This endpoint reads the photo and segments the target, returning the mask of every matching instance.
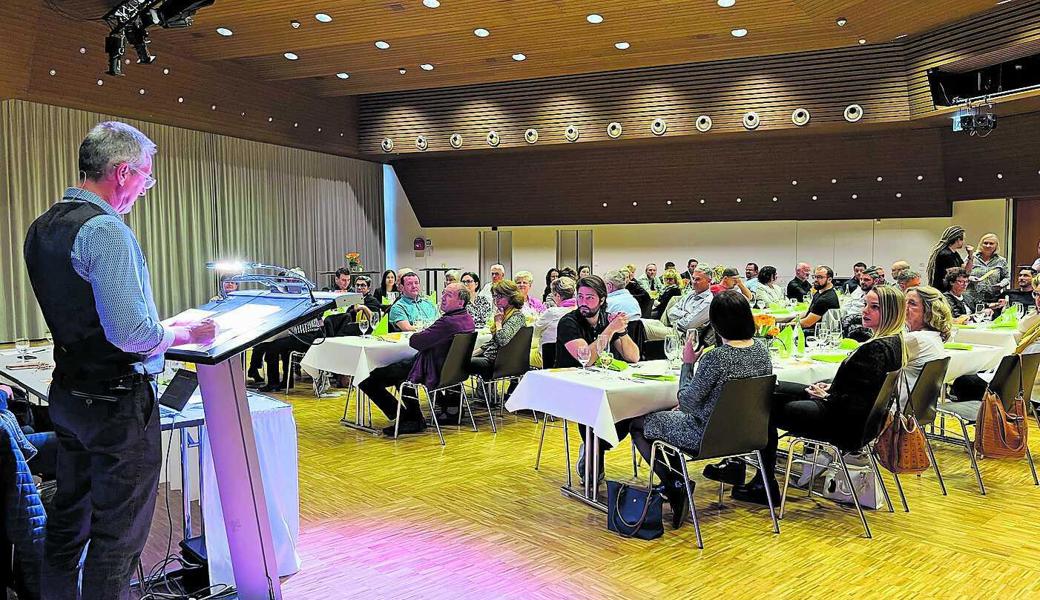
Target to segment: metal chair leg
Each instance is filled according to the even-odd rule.
[[[539,469],[540,461],[541,456],[544,442],[544,438],[547,426],[548,420],[548,415],[546,414],[543,418],[542,426],[541,428],[540,439],[537,451],[535,464],[533,469],[537,470]]]
[[[633,470],[633,478],[639,478],[638,463],[639,458],[636,449],[635,444],[631,443],[632,458]]]
[[[782,491],[780,507],[778,518],[782,519],[784,514],[789,486],[795,446],[797,443],[801,442],[803,446],[803,452],[807,441],[800,438],[795,438],[791,440],[788,449],[788,455],[785,472],[784,483]],[[812,484],[810,480],[810,489]]]
[[[493,433],[497,433],[497,428],[491,402],[491,393],[494,386],[492,381],[492,383],[485,384],[485,402],[488,412]]]
[[[985,488],[982,479],[973,445],[968,433],[966,425],[963,420],[958,418],[957,420],[962,430],[962,436],[965,450],[967,451],[980,491],[980,495],[986,495]]]
[[[890,498],[885,482],[883,480],[882,473],[873,448],[869,446],[867,448],[874,474],[882,491],[890,512],[894,512],[894,506]],[[899,480],[897,475],[893,473],[898,491],[905,511],[910,512]]]
[[[865,531],[866,536],[869,540],[872,536],[863,509],[853,491],[853,502],[857,511]],[[835,449],[836,455],[843,472],[849,485],[849,490],[855,490],[855,489],[852,483],[851,474],[848,469],[842,453],[836,447]]]
[[[813,447],[813,461],[810,473],[810,478],[807,487],[807,496],[811,498],[813,494],[813,489],[816,473],[816,468],[818,463],[818,459],[822,449],[819,445]],[[803,456],[805,451],[805,445],[803,445]]]
[[[572,484],[572,473],[569,440],[569,424],[567,420],[563,420],[563,427],[565,451],[566,463],[566,475],[567,487],[570,488]]]
[[[445,447],[445,440],[435,412],[435,398],[436,392],[431,393],[427,392],[427,398],[432,420],[435,426],[441,445]]]
[[[1027,444],[1025,448],[1025,452],[1034,482],[1034,485],[1040,486],[1040,481],[1037,477],[1037,472],[1029,449]]]
[[[690,479],[688,474],[687,463],[684,455],[681,452],[679,457],[682,470],[683,483],[686,494],[691,517],[694,525],[698,548],[703,549],[704,547],[697,511],[694,500],[692,485],[696,485]],[[651,472],[653,466],[651,463]]]
[[[936,460],[929,440],[927,436],[925,436],[926,448],[933,467],[935,471],[942,493],[944,496],[948,495],[946,487]]]
[[[464,385],[460,385],[460,398],[462,401],[460,404],[460,424],[461,422],[461,414],[462,406],[464,405],[467,412],[468,412],[472,428],[474,432],[477,432],[478,430],[470,401]]]
[[[756,450],[755,453],[758,463],[758,467],[759,473],[765,485],[768,506],[774,533],[779,534],[780,532],[778,521],[774,505],[774,501],[770,487],[768,483],[767,475],[764,470],[761,451]],[[722,492],[722,488],[720,485],[720,495]],[[770,478],[774,474],[768,474]]]
[[[401,416],[401,412],[403,392],[403,387],[399,391],[399,396],[397,399],[396,416],[395,418],[393,439],[397,440],[398,436],[399,427]]]

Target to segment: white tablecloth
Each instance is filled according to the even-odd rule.
[[[1017,346],[1022,334],[1017,328],[992,328],[979,324],[971,328],[954,328],[951,341],[973,344],[982,344],[999,347],[1007,354],[1012,353]]]
[[[679,381],[658,381],[632,378],[631,374],[644,367],[635,364],[631,369],[621,372],[599,370],[583,372],[579,369],[554,369],[529,371],[522,379],[506,404],[508,411],[533,410],[550,414],[556,417],[593,427],[597,436],[613,446],[619,443],[614,425],[618,421],[662,410],[667,410],[676,406]],[[664,361],[648,361],[656,364]]]
[[[961,375],[983,371],[996,367],[1007,352],[1003,347],[975,344],[972,350],[946,350],[951,359],[945,382],[949,383]],[[806,384],[806,385],[827,379],[833,379],[841,363],[820,362],[805,358],[793,358],[783,359],[774,364],[774,371],[779,381]]]
[[[313,377],[317,376],[319,370],[352,376],[356,386],[368,378],[372,370],[409,358],[417,353],[404,339],[398,342],[382,341],[372,337],[345,336],[326,339],[323,343],[311,346],[301,362],[301,367]]]
[[[780,359],[774,363],[774,373],[780,381],[809,385],[827,379],[833,379],[841,363],[836,363],[816,361],[806,358],[792,358]]]

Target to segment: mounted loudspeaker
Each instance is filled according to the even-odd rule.
[[[539,138],[539,135],[537,130],[533,128],[528,128],[525,132],[524,136],[526,141],[530,144],[533,144],[537,142]]]
[[[390,138],[384,138],[381,143],[381,147],[383,151],[388,153],[393,151],[394,147],[394,141]]]
[[[652,121],[650,126],[651,132],[655,135],[663,135],[667,130],[667,122],[661,118],[657,118]]]
[[[569,125],[565,131],[565,139],[569,142],[574,142],[578,140],[580,136],[580,133],[577,127],[573,125]]]
[[[494,131],[489,131],[486,137],[486,140],[489,146],[493,147],[497,147],[500,142],[500,136]]]
[[[757,128],[760,124],[760,120],[759,115],[755,112],[752,111],[745,113],[742,120],[744,127],[749,130],[753,130]]]
[[[457,149],[461,148],[463,142],[463,138],[461,134],[457,133],[453,133],[449,139],[449,143],[453,148]]]
[[[705,115],[701,115],[696,119],[695,124],[696,129],[700,132],[704,133],[710,131],[713,125],[713,121],[709,116]]]
[[[844,109],[844,116],[845,120],[851,123],[859,121],[863,116],[864,112],[862,107],[857,104],[851,104]]]
[[[428,146],[428,142],[426,137],[420,134],[416,139],[415,143],[416,147],[419,151],[423,151],[427,150]]]
[[[620,137],[623,132],[623,128],[620,122],[611,122],[607,128],[607,135],[611,138],[616,139]]]
[[[803,126],[809,123],[811,117],[810,113],[807,109],[803,108],[798,108],[793,111],[791,118],[793,123],[797,126]]]

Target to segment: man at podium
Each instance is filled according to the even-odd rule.
[[[57,491],[48,518],[41,591],[44,599],[127,599],[130,578],[145,543],[153,514],[161,462],[160,432],[154,376],[164,368],[164,352],[172,345],[213,340],[216,324],[206,320],[165,327],[158,320],[145,259],[134,234],[121,218],[156,182],[151,170],[155,144],[136,128],[119,122],[102,122],[90,131],[79,147],[80,186],[66,189],[62,199],[30,225],[23,251],[32,287],[55,342],[53,380],[49,392],[50,413],[58,439]],[[90,541],[83,567],[80,596],[77,592],[78,563],[86,542]]]

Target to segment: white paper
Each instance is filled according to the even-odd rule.
[[[281,310],[278,306],[265,304],[248,304],[215,316],[213,311],[205,311],[197,309],[190,309],[166,321],[195,321],[209,317],[218,325],[218,332],[216,338],[210,343],[203,345],[191,343],[175,347],[187,350],[203,350],[229,341],[241,334],[246,332],[251,333],[271,315]]]

